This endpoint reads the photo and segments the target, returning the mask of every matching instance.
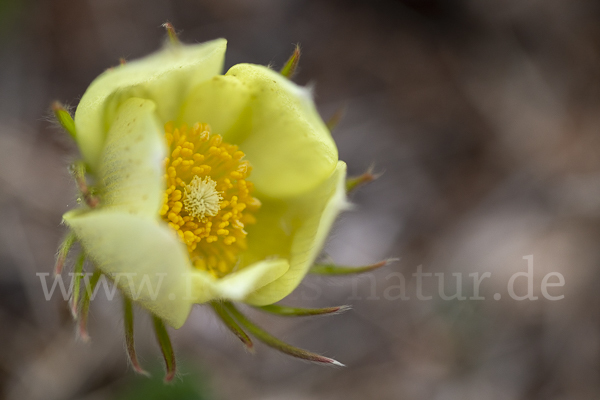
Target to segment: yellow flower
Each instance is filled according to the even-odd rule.
[[[167,365],[167,380],[174,378],[175,358],[164,322],[177,329],[183,325],[194,303],[209,303],[227,327],[251,349],[253,344],[246,331],[273,348],[296,357],[337,365],[337,361],[290,346],[257,327],[234,307],[232,301],[243,302],[273,314],[295,316],[324,314],[346,310],[346,306],[317,309],[293,308],[274,304],[292,292],[309,271],[319,274],[344,274],[364,272],[385,265],[386,261],[357,269],[313,264],[337,215],[347,206],[346,191],[375,178],[370,172],[346,181],[346,165],[340,160],[329,130],[316,111],[310,91],[289,81],[299,57],[299,47],[280,73],[258,65],[238,64],[221,76],[226,43],[223,39],[186,47],[178,42],[170,25],[166,25],[172,42],[153,55],[109,69],[92,83],[83,96],[73,118],[56,102],[53,107],[57,119],[78,144],[83,160],[75,165],[73,172],[82,195],[82,206],[62,216],[70,231],[59,250],[56,270],[58,274],[73,243],[80,242],[82,252],[74,267],[72,310],[79,322],[81,335],[85,335],[85,322],[93,290],[103,276],[111,279],[124,295],[124,318],[127,349],[135,371],[144,373],[136,359],[133,340],[133,300],[152,313],[156,335]],[[81,290],[85,258],[96,268],[93,275]]]
[[[66,212],[64,220],[97,268],[117,283],[121,291],[175,328],[184,323],[193,304],[219,299],[240,301],[255,305],[271,304],[285,297],[299,284],[318,254],[337,214],[346,206],[345,185],[346,165],[339,160],[336,147],[327,128],[317,113],[309,90],[296,85],[280,74],[260,65],[238,64],[220,76],[227,41],[220,39],[197,45],[170,44],[155,54],[108,70],[93,82],[83,96],[75,114],[76,140],[95,186],[99,205]]]

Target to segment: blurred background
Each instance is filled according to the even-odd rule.
[[[292,399],[594,399],[600,397],[600,56],[600,3],[594,0],[312,0],[0,0],[0,397],[4,399]],[[351,195],[356,208],[340,217],[326,250],[336,262],[355,266],[397,256],[402,260],[367,276],[344,278],[309,277],[283,304],[309,307],[351,304],[354,310],[338,316],[290,320],[247,311],[267,330],[290,343],[331,356],[348,365],[344,368],[326,368],[289,358],[259,344],[256,355],[249,355],[205,307],[197,306],[185,326],[171,335],[180,360],[180,374],[174,385],[162,386],[162,361],[147,317],[137,312],[136,340],[140,359],[154,374],[154,379],[135,377],[126,362],[119,301],[96,300],[92,306],[89,327],[92,343],[78,342],[65,302],[57,295],[45,302],[37,272],[51,273],[56,248],[65,232],[60,215],[76,206],[76,193],[66,167],[77,156],[76,148],[50,120],[49,105],[55,98],[74,107],[90,82],[106,68],[157,50],[165,36],[161,23],[171,20],[185,42],[200,42],[223,36],[229,40],[225,69],[241,61],[281,67],[298,42],[304,49],[296,82],[315,85],[316,102],[325,120],[343,106],[347,113],[333,134],[351,174],[360,174],[373,164],[383,177]],[[424,291],[432,300],[418,300],[414,274],[421,265],[423,273],[445,273],[445,294],[457,292],[453,274],[463,274],[462,294],[474,297],[471,273],[492,275],[481,283],[480,300],[443,300],[435,276],[426,279]],[[527,255],[533,255],[533,292],[540,299],[517,301],[507,295],[507,283],[513,274],[527,271]],[[564,275],[565,285],[549,292],[565,299],[550,301],[540,295],[541,280],[552,271]],[[518,278],[517,293],[526,292],[526,279]],[[406,280],[405,301],[400,297],[402,276]]]

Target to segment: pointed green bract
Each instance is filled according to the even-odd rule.
[[[331,133],[332,132],[333,132],[340,122],[344,115],[345,111],[345,107],[341,107],[327,120],[326,125]]]
[[[354,190],[358,187],[373,181],[377,179],[381,176],[381,173],[377,174],[373,174],[373,165],[367,171],[359,176],[349,177],[346,182],[346,188],[347,194]]]
[[[350,306],[345,305],[341,306],[314,309],[308,308],[300,308],[277,305],[278,304],[273,304],[269,305],[261,306],[256,306],[256,308],[262,311],[281,316],[291,317],[310,316],[333,314],[341,313],[346,311],[350,309]]]
[[[299,45],[296,45],[293,53],[287,61],[283,68],[280,70],[281,75],[289,79],[294,76],[298,65],[301,53]]]
[[[238,337],[246,347],[248,350],[253,351],[253,344],[251,339],[246,333],[229,314],[221,303],[213,300],[210,304],[214,310],[217,315],[232,333]]]
[[[63,105],[58,102],[54,102],[52,105],[52,110],[54,114],[57,121],[66,132],[75,140],[77,139],[75,124],[71,115],[65,108]]]
[[[155,332],[155,334],[165,362],[166,372],[164,380],[168,382],[172,381],[175,376],[176,372],[176,360],[175,356],[169,335],[165,326],[163,322],[160,318],[153,316],[153,321]]]
[[[70,167],[70,172],[75,180],[78,187],[81,195],[84,201],[89,208],[95,208],[98,204],[98,198],[92,194],[90,188],[88,187],[86,174],[87,172],[87,168],[85,162],[80,161],[73,163]]]
[[[156,115],[163,122],[176,119],[181,102],[190,88],[220,73],[222,69],[226,44],[223,38],[202,44],[185,46],[166,45],[162,50],[140,60],[132,61],[125,64],[108,70],[93,81],[82,98],[76,112],[75,121],[77,132],[77,141],[84,158],[94,171],[97,169],[106,136],[113,122],[116,112],[122,103],[131,97],[140,97],[155,101],[157,105]]]
[[[174,45],[179,45],[181,44],[178,37],[174,27],[170,22],[163,23],[163,27],[167,30],[167,33],[170,43]]]
[[[316,264],[312,266],[309,272],[313,274],[324,275],[349,275],[362,273],[369,272],[387,265],[392,262],[399,260],[397,259],[388,259],[380,262],[369,265],[361,266],[342,266],[335,264]]]
[[[274,337],[257,326],[237,310],[233,304],[229,302],[223,302],[224,306],[227,311],[245,328],[254,336],[259,340],[269,346],[279,351],[297,358],[319,363],[340,366],[344,366],[336,360],[313,353],[290,345]]]
[[[73,281],[72,296],[70,300],[70,306],[72,315],[75,320],[79,319],[78,318],[78,310],[79,300],[81,289],[81,281],[84,275],[83,270],[85,259],[85,253],[81,252],[76,263],[74,267],[73,276]]]
[[[123,304],[124,326],[126,347],[128,356],[131,364],[135,371],[136,372],[143,375],[149,376],[149,373],[142,368],[138,361],[135,349],[134,338],[134,322],[133,307],[130,299],[125,296],[123,298]]]
[[[90,282],[86,281],[85,289],[84,290],[79,308],[79,331],[78,329],[79,337],[84,341],[89,341],[89,336],[87,330],[87,320],[91,298],[95,291],[97,285],[102,274],[100,270],[96,269],[92,275],[89,281]]]
[[[73,232],[69,231],[67,235],[61,244],[58,251],[57,258],[55,265],[54,272],[55,275],[60,275],[64,266],[66,259],[71,248],[77,239],[76,235]]]

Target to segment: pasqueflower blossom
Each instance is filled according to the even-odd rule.
[[[61,266],[72,243],[79,242],[83,254],[75,267],[80,273],[85,257],[96,270],[87,286],[95,285],[102,274],[114,282],[124,295],[127,345],[134,368],[141,372],[133,348],[132,300],[153,314],[157,335],[170,373],[174,372],[174,358],[164,323],[176,328],[183,326],[194,303],[208,303],[239,338],[250,347],[251,342],[245,331],[289,354],[323,362],[336,363],[330,359],[296,349],[268,335],[245,318],[230,302],[241,302],[280,314],[311,314],[310,310],[271,306],[292,292],[311,268],[338,213],[346,207],[346,164],[338,159],[338,151],[327,127],[316,111],[310,90],[292,83],[286,75],[258,65],[238,64],[221,75],[227,41],[220,39],[188,46],[173,40],[157,53],[107,70],[90,85],[78,105],[73,122],[60,106],[55,107],[56,116],[76,140],[83,161],[75,166],[74,173],[82,193],[81,207],[68,212],[62,217],[70,232],[58,254]],[[84,327],[90,291],[74,294],[73,311]],[[313,313],[340,311],[339,307]],[[293,67],[298,55],[289,62]]]

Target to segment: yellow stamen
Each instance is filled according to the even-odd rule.
[[[184,125],[176,128],[172,122],[165,124],[165,133],[169,154],[165,161],[165,178],[167,183],[164,195],[164,202],[160,212],[162,217],[186,245],[192,261],[196,268],[207,270],[217,277],[225,276],[234,269],[238,261],[238,253],[246,247],[246,232],[243,225],[255,222],[255,218],[252,214],[260,208],[260,201],[252,196],[253,184],[246,180],[251,171],[251,166],[237,146],[223,142],[221,135],[211,133],[208,125],[199,123],[190,128]]]

